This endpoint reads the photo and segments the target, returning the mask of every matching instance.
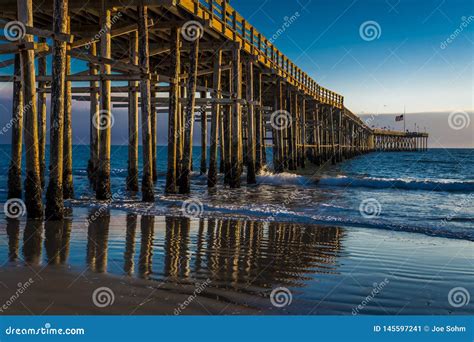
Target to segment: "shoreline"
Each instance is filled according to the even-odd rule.
[[[231,219],[190,219],[165,216],[143,216],[112,210],[107,216],[87,225],[86,209],[74,211],[74,215],[63,223],[59,229],[68,229],[68,233],[54,234],[54,226],[37,225],[38,233],[30,234],[28,224],[20,223],[15,231],[7,227],[9,254],[17,254],[16,261],[7,262],[0,270],[1,303],[5,303],[16,290],[18,283],[23,284],[40,270],[40,277],[11,308],[0,314],[44,314],[59,314],[124,315],[132,313],[138,315],[293,315],[344,315],[399,314],[404,315],[425,314],[464,315],[474,313],[473,303],[458,309],[448,305],[447,296],[452,287],[470,288],[474,275],[467,253],[473,248],[470,241],[439,238],[410,233],[358,228],[349,228]],[[92,292],[101,287],[109,287],[115,295],[115,303],[102,309],[92,303]],[[276,308],[271,302],[272,290],[285,287],[291,294],[290,305]],[[366,298],[378,288],[382,289],[368,303]],[[0,241],[7,241],[7,237],[0,235]]]

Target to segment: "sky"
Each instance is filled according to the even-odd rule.
[[[393,119],[395,114],[407,113],[407,128],[414,129],[414,123],[421,129],[436,134],[433,138],[442,147],[474,147],[473,81],[474,77],[474,0],[253,0],[231,0],[230,4],[265,36],[273,40],[278,49],[320,84],[344,96],[346,108],[368,120],[371,126],[401,128]],[[88,142],[88,104],[74,102],[73,107],[73,127],[75,144]],[[115,121],[112,138],[114,144],[126,143],[127,128],[126,110],[118,110],[114,112]],[[0,83],[0,126],[9,121],[11,113],[11,87]],[[162,114],[159,120],[158,143],[166,143],[167,116]],[[463,126],[452,128],[452,121],[457,118],[465,121]],[[0,135],[0,143],[9,143],[9,133]],[[73,70],[80,71],[84,67],[84,63],[74,63]],[[11,69],[0,69],[0,74],[11,73]],[[199,124],[194,135],[199,136]]]

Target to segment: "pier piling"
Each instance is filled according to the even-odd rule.
[[[418,132],[404,132],[371,128],[345,106],[343,97],[317,83],[300,69],[233,9],[226,0],[213,0],[206,6],[200,1],[182,1],[165,6],[162,1],[131,0],[125,4],[117,0],[102,0],[84,3],[64,0],[46,0],[41,10],[33,12],[33,0],[19,0],[5,3],[0,14],[1,22],[18,21],[25,25],[26,31],[19,43],[5,43],[2,51],[14,57],[0,62],[0,69],[14,64],[14,76],[0,76],[0,82],[13,82],[12,131],[11,159],[8,174],[8,198],[25,198],[29,218],[39,218],[43,215],[42,194],[45,179],[49,179],[46,194],[46,216],[47,220],[64,218],[64,200],[74,196],[72,160],[72,115],[75,102],[87,100],[90,104],[90,151],[87,173],[98,200],[112,199],[111,176],[111,127],[114,121],[112,109],[125,107],[128,111],[128,162],[125,188],[131,192],[139,192],[138,134],[140,105],[143,160],[141,187],[142,201],[154,202],[154,182],[158,178],[157,161],[157,117],[161,114],[168,114],[168,152],[165,194],[190,194],[195,120],[200,122],[202,151],[199,169],[202,175],[207,174],[207,185],[211,189],[218,185],[219,172],[223,174],[224,185],[234,189],[240,187],[243,171],[246,166],[247,184],[256,184],[259,171],[266,170],[267,152],[272,149],[272,159],[267,162],[275,173],[296,172],[312,164],[324,166],[373,151],[427,151],[429,134]],[[45,167],[47,93],[51,96],[49,169]],[[26,180],[22,197],[21,171],[23,150],[26,158]],[[71,67],[77,58],[88,63],[86,70],[78,71]],[[46,57],[52,54],[52,74],[48,75]],[[37,74],[35,68],[35,58],[39,59]],[[82,16],[87,16],[88,24],[84,25]],[[195,115],[196,106],[200,109],[200,115]],[[88,85],[74,86],[76,81]]]

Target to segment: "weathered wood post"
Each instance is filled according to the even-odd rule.
[[[232,162],[232,125],[233,125],[231,111],[231,105],[225,105],[223,111],[223,122],[222,129],[223,127],[224,153],[224,184],[229,185],[231,176]],[[233,84],[232,86],[232,77],[233,73],[230,69],[226,79],[224,88],[229,90],[232,95]]]
[[[135,241],[137,225],[137,214],[127,214],[126,219],[126,244],[124,256],[124,272],[128,275],[132,275],[134,271],[134,263],[135,245]],[[135,35],[132,32],[131,36]]]
[[[256,175],[255,160],[256,156],[255,131],[255,114],[254,93],[254,89],[253,56],[251,57],[247,56],[245,61],[246,67],[246,89],[247,111],[247,154],[246,158],[247,162],[247,184],[256,184]]]
[[[193,141],[194,123],[194,112],[195,106],[196,86],[198,69],[199,47],[199,43],[201,32],[200,28],[196,26],[196,36],[191,39],[190,63],[187,84],[187,96],[185,118],[184,144],[181,177],[179,187],[180,194],[186,194],[190,192],[191,188],[190,180],[192,164]]]
[[[288,101],[287,105],[291,116],[291,120],[288,129],[288,168],[291,172],[297,169],[296,162],[296,140],[297,122],[296,117],[297,119],[298,103],[298,95],[296,91],[294,92],[294,96],[292,96],[292,91],[288,88]]]
[[[88,165],[88,178],[94,189],[95,189],[98,164],[99,150],[99,119],[98,114],[100,110],[99,101],[98,81],[90,81],[90,86],[91,90],[90,95],[90,155]],[[89,63],[89,75],[93,76],[98,74],[98,66],[92,63]],[[90,46],[90,52],[91,56],[97,56],[97,45],[94,41]]]
[[[99,122],[99,159],[96,184],[96,196],[98,200],[107,200],[111,198],[110,177],[110,162],[111,128],[112,119],[111,106],[111,84],[110,80],[100,80],[100,110],[97,114]],[[100,39],[101,58],[111,58],[111,9],[106,7],[106,1],[102,0],[100,16],[101,25],[103,32]],[[103,64],[101,67],[101,75],[111,75],[111,68],[110,64]]]
[[[168,160],[167,175],[165,191],[167,193],[172,194],[177,192],[177,170],[179,161],[177,160],[178,148],[178,137],[180,133],[180,127],[179,123],[180,111],[179,101],[180,89],[181,54],[181,36],[180,29],[174,27],[171,31],[171,45],[170,58],[171,70],[172,72],[169,95],[169,109],[168,132]]]
[[[22,199],[22,174],[21,170],[22,158],[22,146],[24,105],[22,81],[18,79],[21,77],[21,65],[20,56],[17,54],[15,58],[14,70],[15,80],[13,84],[13,92],[12,115],[12,128],[11,159],[8,174],[8,199],[14,199],[12,198]]]
[[[63,199],[69,199],[74,196],[72,168],[72,95],[71,82],[66,80],[65,84],[64,95],[65,98],[64,103],[64,147],[63,154],[64,152],[63,161]],[[71,51],[71,45],[67,42],[66,49],[66,79],[71,72],[71,58],[68,53]],[[67,33],[70,34],[70,18],[68,15],[67,20]]]
[[[24,96],[24,134],[26,165],[25,196],[25,201],[28,218],[43,218],[42,192],[40,174],[38,136],[36,87],[35,58],[33,49],[29,49],[20,51],[22,77]],[[33,9],[32,0],[18,0],[18,20],[27,26],[33,27]],[[25,34],[23,41],[27,43],[33,43],[35,38],[31,35]]]
[[[217,182],[217,165],[219,137],[220,125],[221,121],[220,110],[220,105],[215,102],[212,104],[211,125],[210,156],[210,160],[208,178],[208,186],[211,188],[216,186]],[[217,50],[214,55],[213,86],[214,92],[212,93],[212,97],[215,101],[221,98],[221,74],[222,54],[222,50]]]
[[[242,135],[242,110],[240,102],[242,95],[242,78],[241,51],[241,47],[240,43],[236,43],[232,50],[232,77],[231,81],[232,85],[232,99],[233,101],[231,118],[232,116],[232,136],[231,169],[230,182],[229,184],[231,188],[240,188],[240,179],[243,166]]]
[[[156,93],[154,89],[155,84],[151,82],[150,86],[151,90],[151,110],[150,114],[151,128],[151,133],[152,155],[152,176],[153,182],[156,182],[158,177],[157,170],[157,125],[156,100]]]
[[[273,164],[274,172],[279,173],[283,172],[282,147],[282,133],[281,128],[277,126],[276,117],[274,117],[278,115],[278,111],[282,111],[282,96],[281,82],[280,78],[276,79],[276,88],[274,94],[274,111],[271,119],[272,129],[273,151]]]
[[[301,155],[300,166],[305,169],[306,151],[306,100],[303,96],[301,106]]]
[[[50,155],[49,180],[46,198],[46,219],[62,219],[64,214],[63,195],[63,140],[64,118],[64,96],[66,65],[66,43],[58,40],[54,40],[52,64],[51,101],[50,130]],[[67,29],[68,0],[54,0],[53,25],[53,32],[58,33],[65,33]]]
[[[200,170],[200,174],[203,175],[207,173],[207,138],[208,134],[207,127],[207,112],[208,104],[204,103],[201,107],[201,151]],[[207,91],[200,91],[200,99],[207,99]],[[203,83],[207,86],[207,80]]]
[[[329,119],[330,121],[330,132],[331,152],[331,162],[333,165],[336,164],[336,156],[335,137],[335,132],[334,111],[332,104],[329,109],[330,113]]]
[[[142,77],[140,84],[141,90],[141,104],[142,126],[143,164],[142,195],[143,202],[153,202],[154,200],[152,156],[151,116],[151,86],[149,62],[149,53],[148,30],[148,8],[144,4],[144,0],[140,0],[138,8],[138,24],[139,46],[139,66],[141,67]]]
[[[185,127],[184,129],[185,106],[181,98],[186,98],[186,87],[180,84],[179,89],[178,111],[177,126],[177,154],[176,169],[177,167],[176,174],[177,187],[181,178],[182,166],[183,153],[184,143],[184,133]]]
[[[219,111],[220,120],[219,123],[219,133],[220,137],[219,142],[219,148],[220,158],[219,169],[220,173],[224,174],[225,172],[225,140],[224,142],[225,136],[224,121],[224,117],[223,113],[226,106],[220,106]],[[221,81],[221,89],[222,87],[222,79]],[[221,80],[222,78],[222,73],[221,75]]]
[[[46,166],[45,155],[46,149],[47,113],[46,93],[45,91],[47,83],[43,81],[39,81],[38,84],[39,91],[38,96],[38,129],[39,151],[40,173],[41,185],[44,190],[45,184],[45,174]],[[41,56],[43,57],[38,57],[38,76],[46,76],[47,69],[46,56]],[[46,43],[46,38],[38,38],[39,43]]]
[[[265,163],[264,164],[265,129],[263,121],[263,107],[262,84],[262,74],[260,70],[256,70],[255,98],[258,103],[256,111],[256,117],[255,122],[256,124],[255,129],[256,151],[256,155],[255,172],[258,174],[263,167]]]
[[[127,186],[127,190],[135,192],[139,190],[138,171],[138,144],[139,146],[138,137],[138,108],[139,104],[138,97],[138,92],[137,90],[139,85],[138,81],[130,81],[129,84],[128,124],[128,161]],[[129,34],[129,62],[133,65],[138,65],[138,31],[135,31]]]

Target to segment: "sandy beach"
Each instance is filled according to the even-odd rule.
[[[3,265],[0,269],[0,304],[5,303],[0,314],[87,315],[253,315],[264,314],[277,315],[300,314],[306,315],[429,314],[455,315],[472,313],[473,303],[457,308],[449,304],[448,295],[453,287],[473,288],[474,272],[472,266],[473,243],[469,241],[432,237],[419,234],[357,228],[346,228],[245,220],[191,219],[180,217],[155,217],[135,215],[113,210],[90,223],[82,208],[75,210],[75,215],[63,222],[43,225],[29,222],[11,222],[2,228],[0,235],[0,255]],[[97,306],[95,290],[107,288],[112,300],[105,295]],[[30,278],[34,281],[12,302],[12,297]]]

